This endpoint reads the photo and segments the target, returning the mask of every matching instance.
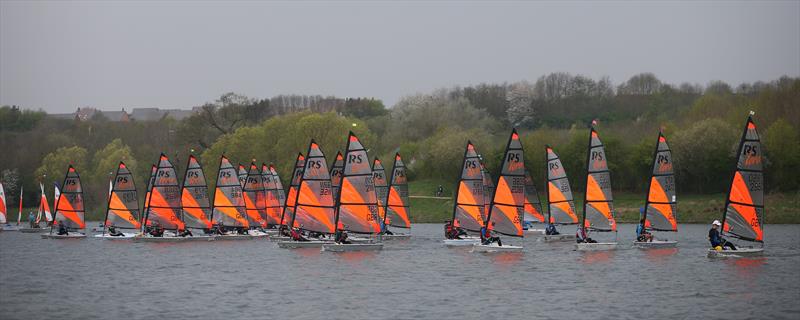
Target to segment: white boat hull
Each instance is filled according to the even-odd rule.
[[[548,242],[567,242],[571,241],[572,242],[576,241],[576,236],[571,234],[559,234],[555,235],[544,235],[544,237],[542,237],[543,241]]]
[[[272,236],[273,235],[269,236],[269,240],[274,242],[281,241],[290,241],[292,240],[291,237],[287,236],[282,236],[276,235]]]
[[[381,235],[381,239],[384,240],[399,240],[408,239],[412,236],[409,234],[394,234],[390,235]]]
[[[103,239],[110,240],[130,240],[138,235],[137,233],[125,233],[124,232],[122,236],[113,236],[107,233],[105,234],[101,234],[93,235],[93,238]]]
[[[718,251],[710,247],[707,254],[709,258],[736,258],[755,257],[762,256],[764,252],[764,248],[737,248],[737,250],[720,250]]]
[[[527,235],[545,235],[545,229],[528,229],[523,231]]]
[[[168,236],[161,237],[143,236],[138,236],[133,238],[134,243],[135,242],[182,242],[188,240],[184,237]]]
[[[575,249],[579,251],[603,251],[616,250],[618,247],[618,243],[614,242],[600,242],[596,243],[575,243]]]
[[[478,243],[473,245],[471,252],[493,253],[500,252],[523,252],[523,247],[519,246],[507,245],[500,246],[496,243],[488,244],[490,245],[485,245]]]
[[[677,246],[677,241],[665,240],[655,240],[651,242],[644,242],[634,241],[632,246],[641,249],[658,248],[673,248]]]
[[[466,238],[462,239],[444,239],[443,241],[446,246],[472,246],[480,243],[480,239],[478,238]]]
[[[257,238],[247,234],[227,234],[225,235],[218,235],[214,238],[217,240],[252,240]]]
[[[313,248],[321,248],[325,244],[333,244],[333,241],[317,241],[311,240],[313,241],[281,241],[277,242],[278,247],[288,249]]]
[[[44,232],[49,231],[49,229],[39,228],[21,228],[17,230],[22,233],[40,233]]]
[[[65,235],[51,234],[47,233],[45,234],[41,234],[41,238],[44,239],[79,239],[86,238],[86,234],[76,233],[72,233]]]
[[[382,250],[384,244],[380,243],[361,243],[343,244],[332,243],[328,244],[324,244],[322,247],[322,251],[339,252],[369,251],[377,251]]]

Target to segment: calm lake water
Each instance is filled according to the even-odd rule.
[[[184,319],[193,318],[214,319],[251,317],[259,319],[388,319],[400,318],[465,319],[488,317],[499,319],[614,319],[653,318],[693,319],[800,318],[800,225],[766,225],[767,255],[757,259],[711,260],[705,256],[707,225],[680,225],[681,231],[670,236],[679,240],[679,248],[671,250],[622,249],[614,252],[588,253],[572,251],[573,243],[543,243],[534,238],[506,239],[508,243],[524,243],[524,254],[471,254],[468,248],[447,248],[442,245],[442,225],[423,224],[414,226],[411,240],[387,242],[383,252],[337,254],[312,250],[285,250],[268,241],[227,241],[162,244],[95,240],[43,240],[36,234],[0,232],[0,319]],[[627,244],[633,236],[634,225],[620,225],[620,242]],[[573,226],[560,231],[574,233]]]

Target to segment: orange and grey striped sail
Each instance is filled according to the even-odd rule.
[[[395,159],[390,179],[388,197],[386,204],[386,218],[385,223],[390,226],[406,228],[410,228],[411,226],[409,215],[409,208],[408,187],[406,175],[406,168],[399,153],[396,153]]]
[[[146,190],[146,193],[143,205],[143,216],[142,220],[146,220],[145,221],[143,225],[144,226],[149,226],[150,222],[145,219],[144,219],[144,215],[146,215],[149,211],[148,205],[151,194],[153,182],[154,182],[156,171],[157,173],[157,166],[155,165],[151,165],[151,171]]]
[[[386,217],[385,209],[386,203],[388,196],[389,187],[384,166],[383,166],[381,161],[377,158],[375,158],[372,165],[373,181],[375,188],[378,200],[378,213],[380,221],[385,222]]]
[[[251,163],[244,182],[243,188],[246,211],[250,227],[266,227],[266,193],[261,173],[255,163]]]
[[[213,201],[212,222],[215,225],[222,225],[226,227],[234,227],[249,228],[249,223],[247,219],[242,187],[238,180],[237,171],[227,158],[223,155],[220,159],[219,169]]]
[[[278,200],[280,207],[278,223],[280,225],[282,222],[282,217],[286,201],[286,192],[283,186],[282,181],[274,165],[275,164],[270,164],[269,169],[273,177],[273,180],[277,189]]]
[[[722,223],[724,233],[748,241],[763,242],[764,203],[763,166],[763,151],[756,126],[750,115],[744,129],[737,152],[738,158],[725,207]]]
[[[245,167],[245,166],[240,163],[238,165],[238,179],[243,188],[244,187],[248,173],[248,172]]]
[[[298,190],[305,165],[305,158],[302,153],[299,153],[296,160],[288,192],[281,216],[280,224],[295,227],[289,224],[292,216],[293,216],[296,204]]]
[[[473,144],[468,141],[465,150],[461,174],[458,185],[456,189],[456,201],[454,202],[453,219],[454,224],[468,230],[478,232],[484,225],[484,201],[484,194],[483,171],[478,154]]]
[[[341,180],[343,172],[344,162],[344,158],[340,150],[334,159],[335,159],[331,168],[331,172],[330,172],[333,194],[335,200],[338,196],[338,194],[341,184]]]
[[[150,195],[148,202],[148,210],[145,215],[145,220],[147,224],[156,224],[166,229],[171,229],[182,230],[185,226],[180,217],[182,211],[181,206],[180,187],[178,183],[177,173],[167,156],[162,153],[160,156]]]
[[[70,165],[66,174],[59,199],[56,206],[54,227],[57,225],[63,225],[67,228],[72,230],[79,229],[85,229],[85,221],[84,219],[85,213],[83,193],[80,176],[73,166]],[[53,228],[50,229],[52,234]]]
[[[305,161],[297,194],[296,205],[293,216],[289,223],[304,230],[331,234],[335,232],[335,207],[330,178],[330,174],[324,154],[317,143],[313,140],[311,140]]]
[[[495,189],[495,185],[492,177],[490,173],[483,163],[481,161],[481,170],[483,182],[484,208],[481,217],[482,221],[487,221],[487,215],[490,211],[492,198],[494,194]]]
[[[123,162],[120,162],[113,181],[111,191],[108,202],[104,227],[112,226],[118,228],[137,229],[141,228],[140,217],[139,204],[137,192],[132,174]]]
[[[617,227],[616,225],[611,184],[611,178],[603,145],[593,125],[590,130],[590,135],[587,158],[587,176],[586,180],[582,221],[582,227],[597,231],[616,231]]]
[[[645,225],[647,229],[662,231],[677,231],[677,210],[675,181],[671,151],[663,134],[659,132],[653,159],[652,171],[644,213]]]
[[[488,214],[487,224],[491,224],[494,231],[505,235],[523,237],[523,228],[522,224],[524,212],[525,196],[525,171],[523,149],[517,131],[513,129],[505,150],[501,171],[496,184],[490,210]]]
[[[190,155],[187,165],[181,193],[182,218],[187,228],[192,228],[201,229],[212,228],[211,218],[211,207],[209,198],[207,181],[200,163],[193,155]]]
[[[541,204],[538,193],[532,178],[529,171],[527,169],[525,172],[525,194],[524,217],[524,221],[536,221],[540,223],[544,223],[546,221],[543,213]]]
[[[339,192],[337,204],[336,225],[343,230],[359,233],[377,233],[381,231],[378,214],[378,201],[375,189],[372,171],[366,150],[354,133],[350,131],[344,157],[345,161],[340,192]]]
[[[280,223],[281,207],[279,197],[277,184],[275,182],[276,179],[267,165],[262,163],[262,167],[261,172],[265,190],[265,199],[266,217],[267,225],[270,226],[279,225]]]
[[[552,224],[578,224],[578,219],[575,208],[573,196],[567,175],[563,165],[559,157],[550,146],[545,146],[546,152],[547,163],[546,167],[547,185],[546,191],[548,203],[547,217],[546,221]]]

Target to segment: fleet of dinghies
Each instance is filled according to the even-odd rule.
[[[251,162],[248,168],[240,164],[237,169],[225,155],[221,155],[212,200],[203,168],[197,158],[190,154],[181,184],[176,169],[164,153],[152,167],[141,211],[133,173],[120,161],[110,185],[102,231],[93,238],[150,242],[202,241],[270,237],[281,249],[315,248],[336,252],[382,250],[384,240],[411,237],[407,232],[396,233],[388,228],[411,229],[408,183],[405,164],[397,152],[390,172],[377,157],[371,162],[363,143],[350,131],[344,153],[338,152],[329,165],[321,147],[312,139],[305,154],[298,152],[287,191],[273,164]],[[508,243],[527,234],[542,234],[542,241],[575,241],[575,251],[613,250],[618,248],[617,228],[607,153],[593,122],[589,130],[583,208],[578,216],[568,176],[560,159],[552,146],[545,145],[546,164],[545,207],[541,201],[533,179],[524,162],[524,153],[519,134],[513,129],[504,150],[499,173],[494,181],[474,143],[467,141],[459,178],[455,190],[452,218],[445,226],[445,246],[470,246],[473,252],[518,252],[523,250],[521,241]],[[762,254],[764,210],[763,167],[760,138],[751,114],[747,120],[737,151],[737,159],[721,221],[721,234],[748,244],[735,249],[711,248],[708,257],[742,257]],[[677,204],[672,153],[664,134],[659,130],[653,154],[650,178],[633,246],[641,249],[677,247],[677,241],[668,239],[664,234],[678,231]],[[42,220],[50,225],[49,232],[42,234],[42,238],[59,239],[86,237],[84,198],[80,175],[70,164],[61,188],[56,185],[52,214],[42,183],[39,208],[32,228],[19,228],[22,211],[21,199],[17,226],[8,225],[8,209],[4,187],[0,182],[0,224],[8,231],[39,232]],[[577,225],[576,234],[561,234],[556,227]]]

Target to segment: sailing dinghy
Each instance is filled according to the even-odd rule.
[[[557,153],[548,145],[545,146],[547,164],[546,165],[547,186],[546,191],[546,197],[548,201],[546,221],[551,225],[574,225],[578,223],[578,218],[575,209],[573,196],[567,175],[563,165]],[[575,241],[576,236],[571,234],[562,234],[546,235],[542,239],[547,242],[562,241]]]
[[[3,229],[3,225],[7,224],[7,212],[6,199],[2,182],[0,182],[0,231],[4,230]]]
[[[83,192],[80,177],[74,166],[70,165],[64,179],[63,187],[55,209],[55,219],[49,233],[40,235],[45,239],[59,239],[82,238],[86,237],[85,232],[79,232],[86,229],[84,218],[85,214]]]
[[[113,180],[111,190],[108,201],[103,231],[101,234],[94,235],[95,238],[114,240],[129,240],[133,238],[141,228],[140,218],[139,203],[137,192],[132,174],[123,162],[120,162]],[[108,230],[109,226],[116,229],[122,229],[112,235]],[[133,232],[124,232],[128,230]]]
[[[713,258],[720,257],[728,257],[732,258],[762,255],[764,251],[763,242],[764,206],[763,171],[763,151],[756,126],[752,119],[752,111],[747,120],[739,145],[737,153],[738,157],[721,222],[722,226],[721,231],[722,235],[740,239],[749,245],[737,244],[737,250],[722,250],[708,249],[708,256]]]
[[[590,129],[590,136],[587,157],[586,181],[582,219],[577,232],[585,235],[587,230],[599,232],[614,232],[616,237],[617,228],[615,218],[611,185],[611,178],[603,145],[593,125]],[[616,240],[612,242],[594,242],[588,243],[584,242],[576,243],[575,248],[580,251],[593,251],[616,250],[618,244]]]
[[[294,201],[296,205],[288,225],[294,225],[298,228],[297,232],[305,231],[330,236],[337,230],[334,226],[335,214],[335,206],[330,178],[330,174],[324,154],[319,146],[315,141],[311,140],[300,179],[299,187]],[[286,241],[279,241],[278,246],[282,248],[320,248],[325,244],[334,243],[331,239],[319,239],[309,238],[308,241],[296,241],[291,239]]]
[[[377,193],[374,187],[374,182],[372,170],[366,150],[354,133],[350,131],[344,158],[345,160],[341,186],[336,204],[336,211],[334,223],[337,233],[346,231],[374,236],[381,232]],[[374,251],[383,249],[383,243],[341,243],[323,244],[322,251],[344,252],[351,251]]]
[[[400,154],[396,153],[391,175],[390,177],[388,193],[383,203],[384,207],[384,225],[401,228],[410,229],[411,225],[409,215],[409,209],[408,186],[406,175],[406,169]],[[394,234],[386,234],[382,235],[382,239],[409,239],[411,235],[407,233],[399,233],[395,232]]]
[[[495,187],[487,218],[484,225],[490,230],[503,235],[515,237],[524,237],[522,224],[524,212],[525,196],[525,170],[522,145],[515,129],[511,134],[504,153],[502,168]],[[511,245],[500,245],[496,242],[488,244],[478,243],[473,246],[472,252],[521,252],[524,247]]]
[[[177,174],[175,168],[166,155],[162,153],[159,158],[158,164],[154,175],[150,192],[150,196],[147,200],[147,209],[144,214],[144,222],[142,225],[143,231],[133,239],[137,242],[174,242],[185,241],[186,238],[178,235],[185,229],[185,224],[181,219],[182,214],[181,199],[181,187],[179,186]],[[150,231],[157,228],[163,230],[163,234],[159,236],[154,236]]]
[[[263,176],[253,161],[251,163],[245,179],[243,187],[243,192],[248,222],[250,227],[247,233],[253,237],[266,237],[267,233],[263,231],[267,224],[266,219],[266,192],[263,181]]]
[[[243,194],[242,186],[239,182],[236,170],[231,163],[228,158],[223,155],[221,155],[213,202],[212,223],[221,234],[216,240],[248,240],[253,239],[246,231],[249,227]]]
[[[216,237],[210,234],[212,226],[210,218],[211,214],[211,209],[208,191],[208,185],[201,165],[194,155],[190,155],[188,161],[181,191],[181,216],[187,230],[194,230],[186,239],[192,241],[213,241]]]
[[[25,233],[38,233],[43,230],[40,226],[43,217],[48,225],[53,222],[52,216],[44,188],[43,184],[40,182],[40,202],[34,222],[33,227],[25,228],[20,228],[18,232]]]
[[[544,235],[545,229],[535,228],[532,227],[534,223],[545,223],[545,219],[543,214],[542,208],[538,193],[529,171],[525,170],[525,203],[524,208],[523,229],[526,234]]]
[[[270,241],[284,241],[289,240],[288,231],[296,225],[289,224],[295,208],[297,198],[297,194],[305,165],[305,158],[302,153],[299,153],[296,159],[289,188],[288,193],[284,199],[283,209],[281,215],[279,230],[285,230],[285,235],[280,232],[276,235],[270,235]]]
[[[456,188],[456,200],[454,204],[452,221],[453,227],[463,228],[463,229],[477,234],[484,225],[484,197],[483,168],[476,150],[472,142],[468,140],[465,150],[463,163],[459,182]],[[480,242],[480,238],[473,235],[459,237],[462,239],[445,239],[444,244],[448,246],[471,246]]]
[[[652,168],[652,172],[643,214],[641,218],[645,221],[644,226],[644,230],[650,230],[668,232],[677,232],[677,208],[675,182],[671,151],[663,134],[659,132],[653,159]],[[652,241],[634,241],[634,247],[641,248],[669,248],[676,247],[678,241],[663,239],[658,239],[654,237]]]

